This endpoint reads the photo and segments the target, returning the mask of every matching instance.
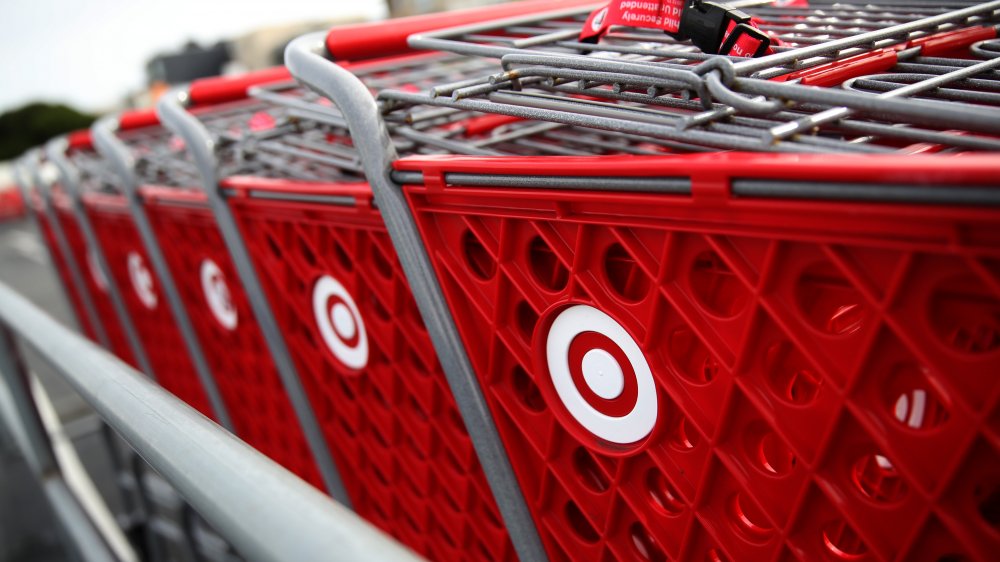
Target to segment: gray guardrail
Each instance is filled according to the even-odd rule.
[[[3,419],[18,436],[23,451],[38,476],[55,493],[47,494],[75,550],[83,560],[111,560],[116,559],[95,526],[86,518],[67,491],[30,393],[25,363],[18,353],[17,339],[36,350],[122,438],[193,506],[195,510],[243,556],[251,560],[274,561],[325,560],[344,561],[379,560],[418,561],[420,557],[352,512],[324,495],[152,382],[148,378],[63,325],[9,287],[0,282],[0,393],[9,403]]]

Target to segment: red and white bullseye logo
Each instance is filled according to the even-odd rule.
[[[367,364],[369,351],[367,334],[364,323],[354,299],[339,281],[331,276],[327,275],[320,278],[314,286],[312,301],[315,320],[324,341],[335,357],[348,367],[354,369],[363,369]]]
[[[596,14],[593,18],[591,22],[591,27],[592,31],[596,32],[600,31],[603,25],[608,13],[608,9],[609,8],[605,7]]]
[[[551,325],[545,344],[545,354],[549,372],[556,393],[572,417],[594,435],[608,442],[623,445],[637,443],[649,435],[655,427],[658,413],[658,396],[652,373],[639,347],[622,326],[607,314],[589,305],[575,305],[560,312]]]
[[[158,300],[153,284],[153,278],[152,274],[146,266],[141,255],[134,251],[127,254],[127,267],[133,288],[141,303],[147,308],[151,310],[156,308]]]
[[[224,328],[231,330],[236,328],[238,319],[236,310],[232,302],[231,295],[223,273],[217,264],[210,259],[206,259],[201,262],[200,275],[204,296],[213,315]]]
[[[102,292],[106,293],[108,289],[108,282],[97,262],[96,254],[92,250],[88,250],[87,255],[87,263],[93,280],[97,288]]]

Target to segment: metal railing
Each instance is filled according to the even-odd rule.
[[[37,351],[136,452],[180,492],[199,514],[245,557],[252,560],[421,560],[418,556],[341,505],[334,502],[152,382],[148,378],[53,319],[7,285],[0,283],[0,399],[3,420],[11,429],[53,506],[76,555],[83,560],[117,560],[113,551],[66,484],[31,393],[27,368],[19,353],[17,340]]]

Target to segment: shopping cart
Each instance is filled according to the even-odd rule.
[[[64,290],[74,318],[82,333],[93,341],[99,341],[95,330],[96,310],[93,317],[85,304],[84,298],[89,298],[89,294],[82,294],[83,275],[75,261],[75,257],[71,251],[67,259],[61,240],[65,243],[66,248],[71,246],[68,236],[61,231],[57,234],[52,225],[60,221],[53,219],[55,212],[46,202],[45,195],[49,194],[37,170],[39,155],[32,153],[22,158],[17,174],[18,185],[23,198],[37,227],[59,280]],[[75,267],[76,277],[71,267]],[[79,284],[73,281],[80,280]]]
[[[475,455],[433,353],[366,184],[360,174],[341,117],[287,82],[258,88],[253,96],[219,111],[194,110],[198,125],[213,136],[219,168],[210,170],[210,182],[220,177],[229,221],[236,220],[247,256],[264,294],[256,306],[268,306],[287,346],[285,352],[296,369],[340,472],[350,503],[357,511],[415,549],[436,559],[509,559],[514,554]],[[363,65],[373,74],[406,75],[406,64],[427,68],[427,56],[418,62],[400,59]],[[196,101],[202,84],[195,83],[188,98]],[[189,150],[198,139],[184,135]]]
[[[188,345],[195,343],[204,363],[199,372],[205,371],[222,405],[213,407],[214,412],[225,411],[234,432],[260,451],[276,460],[319,488],[324,484],[272,361],[262,351],[265,347],[243,291],[233,280],[237,278],[202,193],[190,188],[198,183],[195,170],[175,155],[183,150],[183,144],[159,124],[151,112],[142,127],[128,127],[128,119],[119,119],[117,125],[110,120],[99,122],[94,131],[104,143],[104,152],[135,174],[122,182],[135,187],[127,190],[131,215],[137,225],[145,222],[150,233],[144,243],[146,251],[159,254],[158,280],[168,277],[173,290],[164,290],[165,295],[173,293],[171,309],[175,318],[184,317],[183,330],[190,330]],[[223,113],[234,112],[232,107],[220,107]]]
[[[398,265],[341,114],[315,95],[286,82],[260,85],[247,92],[247,80],[196,83],[179,97],[195,108],[188,115],[176,101],[161,103],[161,118],[182,136],[193,160],[202,166],[211,206],[264,329],[273,321],[275,338],[267,338],[271,353],[299,375],[331,449],[353,508],[432,559],[508,559],[514,554],[472,446]],[[348,62],[373,91],[391,86],[415,89],[474,71],[455,57],[435,54],[403,55]],[[406,49],[405,43],[384,35],[382,26],[365,27],[364,42],[376,35],[386,40],[379,44],[389,54]],[[220,92],[217,98],[228,103],[213,110],[202,107],[206,91]],[[345,41],[344,57],[371,58],[377,53],[351,50]],[[438,150],[413,141],[413,150]],[[419,25],[440,25],[440,19],[424,20]],[[399,24],[413,30],[412,19]],[[503,7],[507,14],[524,9]]]
[[[137,368],[149,367],[147,356],[121,296],[121,286],[109,277],[106,257],[102,251],[98,240],[86,217],[79,191],[79,185],[81,170],[71,165],[69,161],[89,162],[81,171],[84,177],[107,172],[98,160],[85,156],[94,152],[89,131],[79,131],[66,137],[52,140],[47,148],[49,159],[59,171],[58,189],[54,189],[51,197],[53,209],[63,230],[72,241],[71,248],[75,259],[86,263],[86,271],[83,277],[86,292],[90,296],[106,341],[105,347],[124,361]]]
[[[170,313],[158,293],[159,282],[148,268],[148,259],[124,199],[117,190],[121,187],[117,176],[99,156],[92,145],[83,142],[71,147],[66,139],[57,139],[48,146],[48,156],[63,167],[63,181],[68,178],[65,172],[72,171],[80,177],[64,184],[71,203],[78,206],[74,213],[77,224],[85,236],[94,238],[87,254],[94,256],[95,272],[105,271],[110,274],[103,277],[91,274],[88,279],[96,285],[99,279],[105,281],[112,305],[122,308],[115,313],[126,338],[134,338],[135,345],[129,346],[139,367],[166,388],[204,412],[211,413],[206,399],[187,356],[178,352],[183,346]],[[142,115],[132,122],[142,126]]]
[[[998,144],[996,26],[998,2],[969,7],[836,6],[752,10],[785,45],[754,60],[707,56],[658,32],[616,27],[596,45],[576,40],[590,11],[528,17],[412,36],[410,46],[503,60],[494,71],[422,91],[379,92],[377,104],[359,79],[330,62],[322,38],[305,37],[290,45],[285,59],[295,78],[329,97],[342,111],[410,283],[451,381],[467,380],[474,391],[460,396],[488,405],[550,559],[820,560],[989,559],[1000,545],[995,514],[1000,485],[997,413],[1000,331]],[[512,126],[474,144],[510,154],[551,154],[568,149],[596,156],[397,157],[399,127],[435,109],[509,119]],[[461,127],[444,126],[422,132],[460,142]]]

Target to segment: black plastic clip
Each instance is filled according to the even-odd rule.
[[[769,36],[751,25],[751,17],[743,11],[712,2],[700,0],[692,0],[684,9],[681,15],[678,32],[671,34],[681,40],[688,39],[703,52],[708,54],[729,53],[739,38],[745,35],[751,35],[760,41],[761,46],[755,54],[762,54],[769,46]],[[726,33],[732,23],[737,24],[727,38]]]

